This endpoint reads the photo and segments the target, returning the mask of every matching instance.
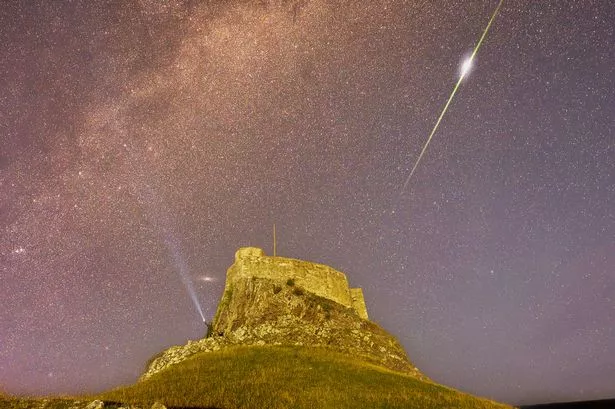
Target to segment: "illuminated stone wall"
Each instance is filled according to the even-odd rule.
[[[354,309],[361,318],[368,319],[366,308],[361,288],[350,289],[345,274],[325,265],[294,259],[279,257],[270,257],[265,255],[262,249],[251,247],[244,247],[236,251],[235,262],[229,269],[227,273],[226,288],[231,288],[232,284],[240,279],[253,277],[277,280],[285,282],[290,279],[294,280],[294,285],[319,296],[329,299],[350,308]]]
[[[361,288],[350,288],[350,295],[353,309],[357,312],[360,317],[364,319],[368,319],[367,311],[362,290]]]

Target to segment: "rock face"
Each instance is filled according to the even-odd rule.
[[[327,266],[304,261],[278,257],[266,257],[260,248],[241,248],[236,252],[235,263],[228,269],[225,289],[212,325],[212,336],[186,345],[173,347],[152,359],[142,380],[171,365],[184,360],[197,352],[214,351],[233,345],[298,345],[327,348],[352,355],[390,369],[407,373],[422,379],[426,379],[411,363],[397,340],[377,325],[369,321],[361,289],[350,289],[344,274]]]

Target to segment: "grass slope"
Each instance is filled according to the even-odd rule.
[[[213,353],[198,354],[183,362],[172,366],[142,382],[112,390],[89,398],[110,401],[147,405],[159,401],[170,407],[202,407],[231,409],[292,408],[422,408],[510,408],[508,406],[468,395],[443,386],[423,381],[324,349],[302,347],[240,346]]]

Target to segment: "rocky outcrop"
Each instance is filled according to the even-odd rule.
[[[140,379],[143,380],[148,378],[171,365],[181,362],[193,355],[200,352],[212,352],[220,350],[221,348],[234,345],[223,337],[211,337],[195,341],[188,341],[187,345],[179,346],[173,346],[150,359],[145,372]]]
[[[0,397],[0,407],[4,409],[167,409],[165,405],[159,402],[149,405],[137,405],[125,404],[117,402],[105,402],[101,400],[88,401],[58,398],[46,399],[28,399],[14,398],[12,399]]]
[[[407,373],[422,379],[427,379],[410,362],[403,348],[396,339],[376,324],[366,319],[367,314],[361,289],[349,289],[345,276],[329,267],[296,260],[273,257],[264,258],[260,249],[248,248],[237,251],[235,264],[229,268],[225,290],[212,325],[211,337],[196,341],[189,341],[187,345],[171,347],[151,360],[142,379],[146,379],[169,366],[182,361],[199,352],[213,352],[233,345],[295,345],[326,348],[351,355],[390,369]],[[326,283],[318,283],[315,277],[318,277]],[[267,268],[278,269],[271,273]],[[325,277],[330,269],[331,277]]]

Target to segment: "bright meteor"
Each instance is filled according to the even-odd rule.
[[[464,60],[464,61],[461,67],[460,75],[463,77],[468,74],[471,69],[473,65],[473,61],[471,57]]]
[[[473,51],[470,57],[465,60],[462,65],[459,78],[455,86],[439,116],[420,153],[418,158],[415,163],[399,194],[402,195],[410,181],[435,133],[447,110],[461,83],[470,70],[472,66],[474,59],[486,36],[504,0],[500,0],[489,21]]]

